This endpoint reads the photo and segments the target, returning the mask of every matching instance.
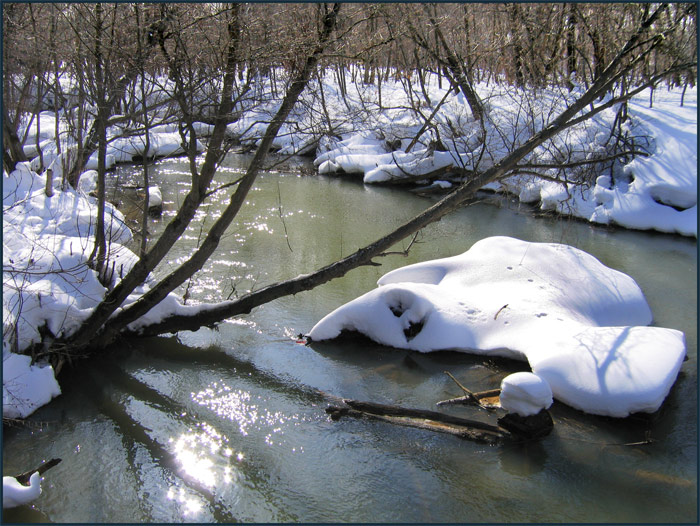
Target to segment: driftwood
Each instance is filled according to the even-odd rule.
[[[536,415],[525,417],[510,413],[499,419],[496,425],[433,411],[347,399],[342,399],[343,406],[331,405],[325,409],[332,419],[337,421],[344,416],[350,416],[358,418],[366,417],[395,424],[451,434],[467,439],[492,444],[496,444],[506,441],[525,441],[542,439],[552,431],[553,423],[549,412],[543,409]]]
[[[338,406],[332,405],[325,410],[333,420],[338,420],[343,416],[366,417],[380,420],[395,424],[451,434],[474,441],[495,444],[508,440],[517,441],[538,440],[549,434],[553,428],[553,421],[548,411],[544,409],[535,415],[524,417],[509,412],[497,420],[497,425],[459,417],[434,411],[345,399],[338,399],[343,405]],[[500,407],[500,388],[475,393],[466,388],[450,372],[444,371],[464,392],[464,396],[438,402],[438,406],[444,405],[461,404],[470,405],[490,411]]]
[[[34,469],[21,474],[14,477],[19,483],[25,486],[29,486],[30,476],[36,472],[37,472],[42,476],[44,472],[60,463],[63,460],[59,458],[56,458],[44,463],[37,468]]]
[[[365,417],[381,420],[395,424],[451,434],[474,441],[495,444],[512,437],[511,433],[502,427],[428,410],[417,409],[344,399],[344,406],[329,406],[326,410],[333,420],[339,420],[342,416]]]
[[[461,397],[458,397],[437,402],[437,406],[462,404],[465,405],[474,405],[483,409],[492,410],[500,407],[500,389],[495,389],[479,392],[472,392],[464,386],[448,371],[444,371],[446,375],[450,377],[465,394]]]

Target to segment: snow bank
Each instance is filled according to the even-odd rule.
[[[12,418],[24,418],[61,393],[52,367],[45,363],[31,364],[31,358],[11,351],[21,352],[38,343],[48,334],[54,337],[68,336],[78,329],[108,292],[105,284],[112,287],[130,270],[139,258],[123,245],[133,238],[121,212],[105,203],[105,216],[108,259],[107,270],[101,277],[87,264],[94,247],[93,237],[97,214],[96,200],[84,194],[94,186],[95,172],[86,172],[81,178],[80,190],[61,190],[59,181],[54,180],[54,193],[51,198],[45,195],[46,177],[30,171],[29,163],[21,163],[11,174],[3,173],[3,415]],[[129,327],[136,331],[145,324],[157,321],[170,314],[192,312],[198,306],[183,306],[172,293],[146,316],[132,323]],[[134,302],[151,287],[150,279],[133,292],[124,305]],[[159,189],[152,186],[149,190],[153,205],[158,201]]]
[[[349,83],[341,91],[336,76],[328,72],[320,82],[314,78],[273,141],[272,149],[286,155],[314,153],[319,174],[357,174],[368,184],[395,182],[409,179],[415,184],[430,184],[421,175],[442,179],[444,189],[461,181],[456,171],[484,170],[546,125],[546,120],[563,110],[582,89],[534,88],[524,91],[496,84],[478,83],[475,87],[488,113],[484,123],[487,151],[481,149],[482,128],[475,122],[462,93],[449,93],[432,120],[434,126],[423,129],[424,120],[447,93],[447,82],[440,86],[436,76],[429,74],[423,87],[429,98],[408,96],[401,81],[383,81],[380,93],[375,85]],[[599,168],[599,179],[567,185],[519,173],[485,188],[512,194],[540,208],[602,224],[620,225],[627,228],[648,229],[697,237],[697,88],[688,88],[680,107],[681,88],[654,90],[654,108],[648,108],[649,90],[641,93],[629,102],[629,118],[621,127],[632,136],[651,138],[650,157],[639,156],[624,166]],[[571,153],[571,162],[584,161],[596,156],[605,157],[611,153],[611,132],[619,108],[613,107],[569,129],[539,147],[522,162],[558,164]],[[161,157],[184,153],[178,125],[164,107],[162,117],[166,123],[151,127],[149,152],[145,152],[145,139],[138,124],[125,119],[108,129],[107,167],[142,156]],[[248,148],[256,146],[280,106],[286,75],[281,69],[276,74],[278,85],[275,89],[270,78],[256,77],[249,92],[238,100],[234,121],[227,126],[227,134]],[[52,164],[54,176],[60,179],[64,160],[74,149],[64,114],[45,111],[35,116],[26,115],[19,136],[27,132],[24,148],[35,172]],[[147,85],[149,105],[172,99],[174,84],[166,78],[153,78]],[[211,102],[211,95],[220,82],[218,78],[196,95],[199,100]],[[213,127],[203,122],[192,123],[198,136],[210,135]],[[127,106],[139,108],[143,99],[138,89]],[[579,178],[574,168],[566,170],[566,179],[576,182]],[[57,125],[63,152],[59,157],[55,143]],[[97,168],[97,154],[92,154],[87,169]],[[544,175],[562,178],[554,168]],[[42,150],[43,168],[37,154]],[[198,141],[197,151],[205,147]]]
[[[159,127],[165,130],[149,131],[149,148],[146,153],[146,139],[145,135],[141,136],[117,138],[110,141],[107,150],[107,156],[113,156],[115,161],[120,163],[131,162],[136,158],[145,156],[149,158],[158,158],[184,154],[185,152],[182,146],[182,137],[178,131],[167,131],[171,127]],[[196,151],[201,153],[204,149],[203,144],[197,139],[196,144]]]
[[[42,491],[40,484],[40,474],[36,472],[30,476],[30,486],[24,486],[17,481],[14,477],[7,476],[3,477],[3,508],[11,508],[27,504],[39,497]]]
[[[697,90],[687,89],[683,108],[680,104],[681,89],[657,89],[653,108],[648,108],[649,91],[643,92],[629,102],[629,119],[623,126],[629,134],[651,138],[650,157],[638,156],[627,165],[603,172],[594,185],[565,184],[521,174],[514,175],[503,181],[487,185],[487,189],[515,194],[520,200],[561,214],[575,216],[598,224],[612,224],[635,229],[649,229],[697,237]],[[367,184],[392,182],[410,178],[416,183],[423,184],[419,177],[441,169],[468,170],[484,170],[546,124],[542,115],[553,115],[564,109],[573,96],[550,88],[528,93],[479,84],[476,88],[489,109],[485,125],[488,148],[484,156],[478,140],[480,130],[468,113],[467,106],[461,95],[450,95],[434,119],[446,151],[436,151],[433,132],[424,132],[409,154],[404,151],[419,129],[421,121],[407,109],[399,112],[395,109],[407,105],[406,94],[400,89],[382,89],[386,107],[344,134],[341,140],[318,152],[315,162],[320,174],[348,173],[360,175]],[[606,109],[591,120],[573,127],[536,149],[524,162],[551,164],[560,163],[561,152],[572,152],[572,161],[584,161],[595,155],[607,157],[606,147],[617,112],[617,107]],[[440,100],[445,92],[429,82],[428,89],[433,100]],[[369,85],[357,100],[375,100]],[[545,174],[553,178],[561,177],[554,168]],[[567,179],[576,182],[577,176],[567,171]]]
[[[336,338],[344,330],[357,331],[384,345],[424,352],[448,349],[527,360],[533,371],[550,385],[555,398],[589,413],[623,417],[633,412],[652,412],[658,409],[676,378],[685,354],[684,334],[675,330],[644,326],[652,322],[652,314],[642,292],[631,277],[605,266],[594,257],[573,247],[559,244],[530,243],[507,237],[492,237],[480,241],[462,255],[412,265],[389,272],[378,281],[379,287],[337,309],[318,322],[308,334],[314,341]]]
[[[61,394],[60,388],[55,378],[53,368],[49,366],[31,365],[31,357],[11,353],[3,350],[3,418],[25,418],[55,397]]]
[[[652,109],[638,98],[632,101],[629,108],[656,143],[652,156],[636,158],[623,168],[628,180],[613,182],[609,176],[599,178],[593,190],[596,208],[589,218],[592,222],[617,225],[637,229],[650,229],[697,237],[697,102],[679,107],[677,93],[662,95]]]

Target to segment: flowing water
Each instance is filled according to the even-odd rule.
[[[696,522],[697,514],[697,241],[668,235],[601,228],[578,222],[537,217],[508,199],[463,209],[424,230],[407,257],[393,255],[381,259],[382,267],[364,267],[315,290],[280,299],[212,329],[127,343],[61,373],[63,395],[33,415],[29,426],[4,429],[3,473],[20,473],[48,458],[61,457],[63,462],[45,474],[43,495],[32,505],[4,512],[4,521],[107,522],[612,522]],[[519,446],[488,446],[433,432],[359,419],[330,420],[324,411],[331,395],[435,410],[435,402],[462,394],[444,370],[475,391],[498,387],[502,377],[516,370],[527,370],[526,364],[453,352],[419,353],[392,349],[365,342],[302,345],[296,337],[333,309],[373,288],[381,274],[409,263],[460,254],[478,240],[493,235],[507,235],[530,241],[563,242],[590,252],[607,265],[631,275],[646,294],[658,325],[685,331],[689,357],[661,412],[651,420],[613,419],[589,416],[557,403],[551,409],[556,429],[543,441]],[[299,175],[310,168],[299,161],[261,176],[249,195],[248,204],[205,269],[188,285],[190,298],[213,301],[313,270],[366,244],[428,206],[431,201],[402,190],[368,187],[352,180]],[[187,163],[180,159],[159,161],[151,176],[164,192],[164,217],[151,220],[149,229],[155,236],[175,211],[187,185]],[[200,236],[200,224],[210,225],[226,201],[223,194],[214,200],[182,239],[162,273],[192,251]],[[247,158],[232,155],[217,177],[222,184],[241,175]],[[138,168],[119,168],[120,199],[126,204],[131,191],[125,188],[138,180]],[[458,406],[450,413],[489,421],[496,417]]]

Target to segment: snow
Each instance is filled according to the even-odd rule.
[[[159,187],[155,186],[148,186],[148,194],[149,198],[148,202],[150,207],[158,207],[162,206],[162,193]]]
[[[40,476],[37,471],[30,476],[30,486],[22,486],[14,477],[6,476],[3,477],[3,508],[11,508],[27,504],[39,497],[42,491],[40,484]]]
[[[553,404],[553,396],[552,391],[548,383],[539,376],[532,373],[524,372],[519,372],[510,375],[504,378],[501,383],[501,392],[499,397],[501,407],[509,412],[525,417],[537,414],[543,409],[547,409]]]
[[[610,168],[590,185],[565,184],[524,174],[516,174],[504,180],[486,185],[489,190],[514,194],[523,202],[597,223],[697,237],[697,90],[693,88],[686,91],[684,106],[680,106],[681,89],[656,89],[653,108],[648,108],[649,90],[643,91],[629,102],[629,120],[622,126],[632,135],[650,139],[650,156],[638,156],[610,173]],[[315,162],[320,174],[358,174],[366,184],[387,183],[411,177],[421,181],[418,177],[442,168],[485,170],[505,154],[511,146],[522,142],[546,124],[542,116],[553,115],[564,108],[571,95],[548,88],[529,95],[529,99],[499,87],[479,84],[475,87],[488,108],[486,127],[488,151],[483,157],[478,140],[479,128],[471,118],[461,95],[451,95],[435,117],[446,151],[435,151],[429,143],[432,135],[425,132],[410,153],[403,153],[410,139],[416,134],[422,123],[405,109],[407,102],[399,89],[382,89],[389,108],[377,112],[373,119],[343,134],[342,139],[319,149]],[[594,155],[606,156],[605,147],[619,107],[613,107],[602,112],[589,121],[575,126],[535,150],[525,161],[556,164],[559,152],[572,152],[572,161],[582,161]],[[440,100],[446,91],[429,82],[428,87],[432,100]],[[389,143],[400,139],[401,148],[392,152]],[[356,97],[373,100],[371,95],[358,93]],[[576,180],[575,175],[567,172],[567,179]],[[556,170],[550,170],[549,176],[557,177]],[[372,86],[363,88],[371,93]],[[522,111],[524,104],[530,111]]]
[[[645,127],[655,140],[655,151],[650,157],[637,157],[624,167],[624,174],[633,180],[629,183],[611,184],[610,178],[599,178],[593,192],[597,205],[590,219],[595,222],[616,224],[630,228],[656,230],[697,237],[697,129],[696,106],[680,108],[674,99],[667,98],[657,101],[652,110],[637,100],[632,105],[633,111],[642,118]]]
[[[54,178],[54,196],[45,195],[46,177],[32,172],[27,163],[20,163],[11,174],[3,173],[3,416],[11,418],[25,418],[61,392],[51,365],[43,362],[33,364],[29,356],[16,354],[42,341],[42,330],[56,337],[67,336],[76,331],[108,291],[105,285],[114,286],[132,267],[139,258],[125,246],[133,237],[125,222],[124,216],[109,203],[105,203],[105,227],[108,246],[109,269],[101,278],[87,263],[94,246],[93,239],[97,213],[96,200],[84,193],[94,188],[96,171],[81,174],[80,190],[61,189],[60,179]],[[181,305],[176,296],[171,294],[147,315],[129,325],[136,331],[146,323],[158,321],[170,313],[192,312],[199,307]],[[126,300],[127,306],[150,288],[150,279]],[[154,202],[158,200],[159,188],[150,186],[149,193]]]
[[[313,328],[315,339],[334,337],[344,327],[353,327],[388,345],[426,351],[449,348],[528,359],[533,370],[550,385],[556,398],[588,411],[620,414],[657,408],[674,382],[685,347],[681,332],[649,327],[651,311],[631,278],[605,268],[588,255],[569,247],[547,247],[502,240],[477,243],[467,255],[400,269],[383,277],[377,290],[355,300]],[[126,246],[132,237],[120,211],[106,203],[109,271],[100,276],[86,263],[92,250],[97,208],[95,199],[97,154],[91,156],[76,190],[62,187],[63,169],[77,152],[64,111],[24,115],[18,136],[25,137],[24,149],[30,160],[3,177],[3,406],[6,415],[27,416],[60,392],[50,365],[17,354],[42,341],[43,330],[57,337],[70,335],[138,259]],[[450,189],[461,183],[449,175],[449,168],[484,169],[546,123],[543,117],[563,108],[577,93],[544,88],[528,97],[503,85],[477,85],[487,110],[488,154],[481,151],[477,126],[462,95],[451,93],[435,116],[436,127],[424,131],[407,154],[408,146],[425,123],[411,107],[401,82],[383,82],[381,108],[376,86],[349,83],[344,98],[333,74],[327,73],[320,83],[314,79],[272,145],[283,154],[314,153],[319,174],[360,174],[368,185],[409,178],[432,189]],[[611,172],[599,173],[589,187],[571,187],[521,174],[487,185],[490,190],[518,195],[522,201],[599,223],[697,236],[697,89],[688,88],[682,108],[679,89],[656,89],[654,107],[648,108],[648,91],[631,100],[626,131],[649,138],[648,157],[639,156]],[[157,157],[182,154],[181,124],[174,121],[166,103],[151,129],[148,152],[140,123],[122,119],[108,130],[107,168],[144,156]],[[226,127],[230,139],[247,147],[257,144],[280,104],[268,79],[259,76],[235,109],[240,118]],[[556,150],[585,155],[603,151],[617,109],[612,107],[534,152],[529,161],[549,162]],[[128,107],[172,101],[173,81],[159,77],[148,80],[145,95],[137,88]],[[198,306],[183,306],[173,294],[129,327],[136,330],[171,313],[193,312]],[[427,116],[447,91],[429,74],[425,86],[432,102],[422,101]],[[219,78],[198,95],[208,108]],[[191,124],[200,138],[211,134],[212,126],[198,121]],[[149,201],[152,206],[163,200],[159,187],[149,187]],[[52,170],[54,196],[45,196],[47,166]],[[125,301],[130,304],[151,287],[150,279]],[[480,247],[489,245],[491,253],[485,255]],[[420,179],[433,171],[435,180]],[[326,100],[321,111],[320,90]],[[197,140],[198,153],[205,146]]]
[[[675,381],[686,353],[684,335],[678,330],[646,326],[652,322],[652,314],[641,290],[631,277],[605,266],[593,256],[571,246],[549,243],[530,243],[512,238],[499,236],[481,240],[461,255],[412,265],[389,272],[378,281],[379,287],[340,307],[320,320],[308,334],[312,340],[331,340],[345,331],[357,331],[384,345],[425,352],[447,349],[526,360],[535,374],[548,383],[555,398],[587,413],[623,417],[635,412],[652,412],[658,409]]]
[[[474,121],[462,93],[447,93],[447,81],[441,87],[436,76],[428,73],[424,87],[431,101],[415,95],[409,99],[401,82],[388,80],[382,83],[381,94],[375,85],[348,83],[343,96],[333,73],[328,71],[320,82],[314,79],[273,142],[273,149],[283,154],[311,153],[320,174],[358,174],[366,184],[381,184],[411,178],[416,185],[432,183],[419,177],[440,170],[484,170],[547,124],[547,120],[565,108],[582,89],[533,88],[526,92],[498,84],[479,83],[474,86],[488,112],[484,125],[488,152],[481,151],[481,127]],[[582,185],[541,179],[520,172],[502,181],[490,183],[485,188],[518,196],[522,202],[596,223],[697,237],[697,88],[687,87],[681,107],[682,87],[654,89],[653,108],[649,108],[650,93],[647,89],[629,101],[628,118],[620,129],[640,139],[641,149],[650,153],[607,168]],[[612,106],[586,122],[578,124],[536,149],[522,162],[559,163],[562,152],[569,152],[574,162],[610,154],[610,134],[620,106]],[[126,118],[108,129],[107,169],[121,162],[131,162],[138,156],[159,157],[182,154],[180,126],[163,108],[163,123],[150,128],[150,150],[145,152],[145,137],[137,132],[140,123],[130,123]],[[24,117],[19,136],[27,134],[24,147],[35,171],[41,170],[37,149],[42,149],[44,167],[53,162],[54,178],[62,175],[62,159],[73,154],[74,147],[67,138],[70,130],[62,112],[43,111],[38,115]],[[240,99],[236,121],[227,125],[227,135],[249,148],[258,144],[281,102],[273,90],[270,79],[256,76],[251,90]],[[144,98],[152,105],[172,99],[173,83],[165,77],[148,78],[145,98],[137,88],[129,105],[139,109]],[[424,119],[445,96],[444,103],[434,117],[434,126],[422,131],[409,153],[404,152],[423,127]],[[208,102],[219,81],[214,81],[195,96]],[[196,121],[192,125],[200,137],[211,134],[213,126]],[[444,190],[460,181],[439,175]],[[61,156],[57,156],[56,129],[62,142]],[[88,169],[96,169],[97,157],[95,153],[89,160]],[[574,182],[578,175],[567,169],[565,177]],[[203,143],[196,141],[197,152],[204,151]],[[562,178],[555,169],[545,175]],[[361,78],[361,71],[350,71],[351,76]],[[285,72],[279,71],[280,82],[284,82]]]
[[[3,418],[25,418],[42,406],[46,404],[54,397],[61,393],[60,388],[56,380],[51,366],[45,366],[31,365],[31,357],[3,351]]]

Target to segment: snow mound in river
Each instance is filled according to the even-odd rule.
[[[501,381],[500,405],[508,411],[519,415],[525,417],[537,414],[542,410],[550,407],[553,402],[553,396],[549,384],[540,377],[532,373],[522,372],[517,372],[506,377]]]
[[[593,256],[571,246],[549,243],[531,243],[507,237],[492,237],[480,241],[462,255],[412,265],[389,272],[378,281],[379,287],[333,311],[314,326],[308,335],[314,340],[334,339],[344,330],[357,331],[382,344],[425,352],[449,349],[528,360],[533,372],[548,383],[556,399],[589,413],[620,417],[636,412],[652,412],[659,408],[677,377],[686,351],[683,333],[673,329],[646,327],[652,320],[652,314],[641,290],[631,277],[605,266]]]

